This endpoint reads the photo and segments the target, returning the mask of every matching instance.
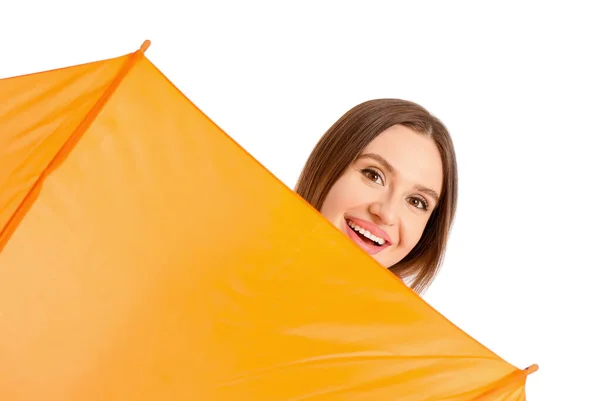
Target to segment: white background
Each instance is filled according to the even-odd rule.
[[[598,294],[599,187],[600,35],[599,13],[587,2],[379,1],[278,1],[174,1],[56,1],[5,1],[0,9],[0,78],[122,55],[136,50],[146,38],[153,42],[145,55],[209,116],[287,185],[293,186],[304,161],[316,141],[341,114],[359,102],[376,97],[399,97],[419,102],[443,120],[454,137],[460,169],[459,213],[442,273],[425,298],[468,333],[518,367],[538,363],[541,369],[527,380],[528,401],[598,400],[599,323],[600,298]]]

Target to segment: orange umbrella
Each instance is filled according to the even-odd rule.
[[[102,400],[320,401],[397,400],[524,400],[526,376],[538,367],[521,370],[511,365],[460,330],[356,246],[240,147],[170,83],[144,55],[148,41],[138,51],[119,57],[71,67],[0,80],[0,399],[5,401]]]

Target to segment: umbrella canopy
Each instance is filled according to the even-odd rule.
[[[209,400],[213,401],[438,400],[524,400],[526,376],[537,368],[520,369],[510,365],[450,322],[330,224],[321,215],[261,165],[185,97],[144,55],[148,41],[138,51],[111,59],[0,80],[0,399],[8,401],[43,400]]]

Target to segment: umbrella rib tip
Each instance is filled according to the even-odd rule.
[[[529,375],[538,371],[539,367],[537,364],[533,364],[525,369],[526,376],[527,375]]]
[[[143,54],[149,47],[151,43],[150,40],[145,40],[141,46],[140,47],[140,52]]]

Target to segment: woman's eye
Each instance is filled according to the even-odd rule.
[[[371,169],[363,169],[362,172],[369,180],[381,185],[382,184],[383,184],[381,175],[377,172]]]
[[[422,199],[418,198],[410,198],[410,203],[417,208],[424,210],[428,210],[428,205],[426,201]]]

